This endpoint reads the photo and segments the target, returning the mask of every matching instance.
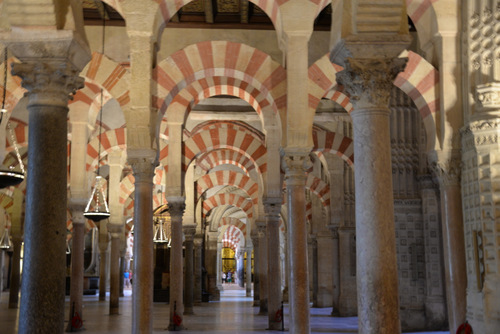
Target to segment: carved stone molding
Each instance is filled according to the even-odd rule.
[[[495,82],[491,83],[476,86],[476,98],[483,108],[487,110],[491,109],[496,110],[500,109],[500,84]]]
[[[349,93],[351,102],[356,110],[371,107],[380,107],[386,109],[389,103],[393,82],[399,72],[403,71],[406,65],[408,58],[377,58],[371,59],[347,58],[344,70],[337,73],[336,79],[338,83],[344,86],[345,90]]]
[[[84,85],[84,79],[78,76],[80,71],[68,62],[54,61],[43,61],[19,63],[12,64],[12,74],[22,78],[22,86],[28,90],[29,105],[36,105],[60,107],[67,107],[68,100],[71,99],[73,94]]]

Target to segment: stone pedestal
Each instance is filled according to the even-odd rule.
[[[406,59],[396,58],[356,59],[347,58],[345,69],[337,75],[337,80],[345,87],[351,98],[354,108],[351,115],[353,121],[355,168],[356,210],[356,240],[357,262],[358,312],[359,332],[364,333],[393,334],[401,332],[399,316],[398,281],[394,218],[389,119],[390,112],[388,105],[393,79],[406,65]]]
[[[284,164],[286,188],[287,192],[288,222],[287,226],[290,279],[289,280],[290,329],[291,333],[303,334],[310,332],[310,319],[308,265],[307,234],[305,208],[305,184],[306,178],[305,171],[310,163],[309,156],[309,150],[301,149],[290,150],[285,150]]]
[[[83,79],[77,77],[82,67],[75,67],[75,62],[67,59],[76,55],[81,50],[73,50],[71,44],[73,40],[67,36],[52,44],[48,42],[44,45],[45,55],[29,54],[33,51],[30,42],[20,42],[12,45],[15,55],[23,62],[14,64],[12,73],[23,78],[23,85],[27,90],[30,131],[28,141],[28,173],[26,192],[26,211],[24,231],[25,242],[19,329],[19,333],[31,333],[40,332],[60,333],[64,331],[64,317],[66,262],[67,179],[67,127],[68,110],[67,103],[71,93],[83,86]],[[49,59],[53,46],[57,47],[53,59]]]
[[[170,264],[170,309],[169,326],[168,328],[170,331],[175,330],[175,331],[184,329],[183,319],[182,316],[184,312],[183,291],[183,254],[182,241],[183,237],[182,224],[182,218],[185,208],[185,199],[181,197],[168,197],[167,199],[170,217],[171,217],[171,239]]]
[[[153,273],[154,269],[153,264],[153,222],[152,201],[154,168],[153,161],[153,154],[148,158],[132,158],[129,153],[129,162],[133,169],[135,180],[134,224],[134,246],[132,310],[132,333],[151,333],[153,330],[153,294],[154,278]]]

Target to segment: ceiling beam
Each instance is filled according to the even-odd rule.
[[[205,22],[208,23],[214,23],[214,8],[216,8],[216,3],[213,2],[215,1],[210,0],[206,0],[204,1],[205,9]]]
[[[239,21],[243,24],[247,24],[249,19],[249,1],[247,0],[240,0],[240,9],[241,21]]]

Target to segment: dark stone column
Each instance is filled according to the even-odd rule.
[[[194,237],[196,230],[196,224],[191,226],[185,226],[183,227],[185,239],[185,283],[184,306],[184,314],[194,314],[193,310],[194,298],[193,299],[194,291]]]
[[[22,237],[18,236],[13,236],[12,240],[13,246],[13,250],[12,263],[10,283],[9,300],[9,308],[12,309],[18,308],[19,299],[20,281],[20,261],[21,257],[20,256],[22,244]]]
[[[108,224],[108,230],[111,236],[111,245],[110,268],[110,298],[109,311],[110,315],[115,314],[119,314],[120,281],[123,281],[123,276],[120,276],[120,259],[121,237],[123,233],[123,225],[112,224]]]

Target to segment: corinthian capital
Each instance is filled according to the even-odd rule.
[[[12,74],[22,78],[22,86],[28,90],[29,105],[41,105],[67,107],[68,101],[77,90],[83,87],[84,79],[78,76],[80,71],[70,63],[58,60],[53,60],[39,61],[29,61],[22,63],[14,63],[12,66]]]
[[[344,70],[338,73],[336,77],[338,83],[344,86],[350,96],[350,100],[356,109],[361,109],[371,107],[380,107],[387,108],[394,80],[399,72],[403,71],[406,65],[407,58],[347,58],[345,62],[345,66]]]
[[[285,171],[286,175],[285,178],[287,185],[292,185],[292,182],[298,181],[300,184],[304,183],[306,178],[305,171],[311,167],[311,162],[309,156],[310,150],[302,149],[285,149],[284,154],[282,160],[282,167]]]

